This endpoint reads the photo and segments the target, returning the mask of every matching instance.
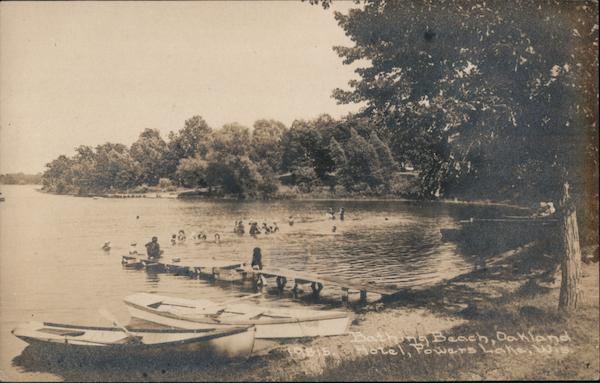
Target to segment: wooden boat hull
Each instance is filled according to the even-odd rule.
[[[142,341],[134,342],[122,330],[114,328],[82,326],[55,324],[44,322],[30,322],[15,328],[12,332],[15,336],[36,348],[78,359],[108,360],[123,359],[179,360],[186,359],[196,360],[209,359],[245,359],[251,355],[254,344],[254,337],[255,329],[251,327],[240,327],[221,330],[215,328],[197,332],[187,330],[133,329],[128,330]]]
[[[204,315],[194,315],[176,314],[166,311],[161,311],[150,306],[137,303],[129,297],[125,297],[125,302],[132,317],[145,321],[173,328],[188,329],[223,328],[242,325],[254,325],[256,329],[255,339],[275,339],[298,338],[325,336],[334,336],[346,334],[350,325],[351,319],[346,312],[319,313],[315,310],[309,310],[316,314],[312,316],[284,318],[237,319],[233,318],[216,320]],[[273,309],[269,312],[277,314],[278,309]]]

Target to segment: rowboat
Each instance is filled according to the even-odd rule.
[[[136,328],[100,327],[42,322],[26,322],[12,330],[13,335],[33,346],[47,349],[51,354],[58,353],[81,359],[105,359],[142,358],[163,359],[200,358],[213,359],[247,358],[251,355],[254,344],[255,329],[251,326],[241,326],[224,328],[182,329],[150,328]]]
[[[194,300],[169,297],[145,293],[139,293],[125,297],[124,301],[128,308],[132,317],[173,328],[190,329],[217,328],[226,328],[232,326],[256,326],[256,339],[296,338],[341,335],[346,333],[350,324],[350,317],[348,313],[341,311],[326,311],[306,309],[273,308],[241,303],[215,303],[209,300],[200,299]]]

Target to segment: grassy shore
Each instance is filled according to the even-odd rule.
[[[583,299],[578,312],[567,316],[559,314],[557,307],[560,277],[555,275],[541,277],[544,273],[527,277],[519,278],[513,269],[523,263],[520,257],[533,255],[529,249],[520,249],[496,263],[479,277],[475,275],[464,276],[452,282],[443,289],[443,303],[431,308],[432,313],[442,314],[444,318],[457,317],[467,320],[443,333],[456,335],[485,334],[491,339],[501,333],[500,339],[505,339],[504,334],[512,335],[517,339],[513,342],[499,341],[497,337],[495,346],[484,344],[487,351],[502,348],[502,352],[451,355],[420,354],[413,352],[413,358],[401,358],[389,355],[372,355],[353,361],[346,361],[325,371],[321,375],[296,379],[333,381],[356,380],[535,380],[541,379],[560,380],[597,380],[600,376],[599,328],[598,263],[584,264],[582,283]],[[558,344],[548,340],[547,335],[565,334],[570,338]],[[524,341],[528,334],[545,337],[539,341]],[[529,353],[533,345],[544,346],[544,352]],[[419,296],[414,301],[427,305],[425,296]],[[396,307],[388,310],[396,310],[407,304],[398,302]],[[518,346],[523,348],[524,354],[513,352]],[[411,349],[410,342],[403,342],[405,349]],[[518,334],[526,335],[520,339]]]

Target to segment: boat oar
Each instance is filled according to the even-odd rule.
[[[262,293],[255,293],[257,294],[253,294],[236,298],[226,301],[222,303],[212,304],[201,309],[205,311],[208,309],[217,308],[225,306],[232,303],[244,300],[253,298],[262,295]],[[226,308],[226,307],[219,310],[214,314],[209,314],[212,315],[218,315],[227,309]]]
[[[106,319],[110,321],[113,326],[118,328],[124,332],[132,339],[137,343],[141,343],[140,337],[133,334],[124,326],[118,321],[114,315],[104,308],[102,308],[98,310],[100,314],[101,315]]]

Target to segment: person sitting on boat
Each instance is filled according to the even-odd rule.
[[[111,248],[111,243],[110,241],[106,241],[102,247],[103,250],[105,251],[109,251]]]
[[[176,234],[172,234],[171,240],[171,244],[174,245],[176,245],[177,241],[177,237]]]
[[[253,254],[251,263],[251,267],[254,269],[262,270],[263,267],[261,250],[258,246],[253,249]]]
[[[158,238],[155,236],[153,236],[151,242],[148,242],[145,246],[147,250],[147,254],[149,259],[152,259],[159,258],[161,254],[160,246],[158,242]]]

